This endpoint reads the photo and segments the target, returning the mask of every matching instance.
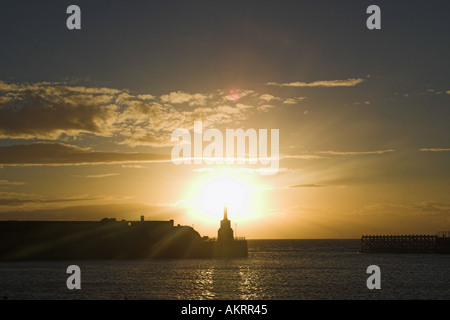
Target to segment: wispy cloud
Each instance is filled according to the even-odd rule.
[[[450,151],[450,148],[422,148],[420,149],[419,150],[419,151],[426,152],[441,152]]]
[[[296,159],[311,160],[317,159],[321,159],[325,158],[322,156],[311,154],[303,153],[305,154],[282,154],[280,155],[280,159]]]
[[[223,172],[232,173],[241,173],[256,174],[260,174],[266,172],[270,172],[271,169],[262,167],[263,168],[252,168],[244,167],[232,168],[229,167],[225,168],[201,168],[193,169],[192,172],[207,173],[220,172],[225,173]],[[276,173],[283,173],[290,172],[291,170],[287,168],[279,168]]]
[[[305,97],[298,97],[294,98],[288,98],[283,101],[284,104],[297,104],[297,103],[306,99]]]
[[[126,168],[141,169],[146,168],[146,166],[135,164],[125,164],[121,165],[122,168]]]
[[[40,195],[20,193],[4,192],[0,192],[0,206],[14,206],[12,207],[20,206],[28,204],[48,204],[61,203],[83,201],[87,201],[96,200],[99,198],[87,197],[81,197],[59,198],[49,199],[44,197]]]
[[[23,182],[17,182],[5,180],[0,180],[0,185],[22,185],[25,183]]]
[[[89,149],[61,143],[46,143],[42,142],[25,145],[17,145],[4,147],[0,147],[0,161],[1,165],[16,166],[45,165],[69,165],[92,164],[138,163],[167,162],[171,161],[170,155],[162,155],[143,153],[98,152],[89,150]]]
[[[382,154],[394,152],[396,151],[393,149],[387,149],[385,150],[363,151],[318,151],[317,153],[321,154],[334,155],[363,155],[378,154]]]
[[[303,184],[299,185],[294,185],[288,187],[290,188],[313,188],[324,187],[326,186],[315,184]]]
[[[47,205],[28,203],[22,203],[20,198],[17,202],[11,201],[11,205],[5,208],[0,214],[0,219],[25,220],[40,220],[53,221],[57,220],[68,221],[98,221],[105,217],[114,217],[119,220],[124,219],[131,221],[137,221],[141,215],[151,216],[154,220],[164,220],[175,219],[179,221],[184,217],[184,212],[175,206],[161,205],[149,205],[137,203],[124,203],[90,204],[80,205],[70,203],[71,199],[65,203],[62,200],[60,205],[51,206]],[[0,206],[2,206],[2,201],[0,198]],[[80,198],[75,201],[80,201]]]
[[[79,175],[74,175],[74,177],[87,178],[92,178],[97,179],[110,177],[117,176],[120,174],[118,173],[108,173],[106,174],[87,175],[83,176]]]
[[[259,96],[259,99],[265,102],[278,101],[282,100],[281,98],[274,96],[270,94],[263,94]]]
[[[363,80],[365,79],[357,78],[349,78],[351,79],[337,80],[328,80],[316,81],[308,83],[304,82],[294,82],[286,83],[270,82],[265,85],[267,85],[271,86],[288,87],[348,87],[355,86],[365,81]]]

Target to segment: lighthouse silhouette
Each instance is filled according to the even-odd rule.
[[[247,257],[248,255],[247,240],[246,242],[245,238],[239,239],[234,239],[233,229],[231,227],[231,222],[228,218],[227,211],[227,207],[225,204],[224,210],[224,214],[223,218],[220,223],[220,227],[218,231],[218,236],[217,241],[211,243],[213,247],[213,256],[219,258],[230,258]]]
[[[228,218],[227,213],[227,207],[225,204],[224,211],[224,216],[220,223],[220,227],[218,231],[218,241],[223,242],[230,241],[234,241],[233,230],[231,227],[231,222]]]

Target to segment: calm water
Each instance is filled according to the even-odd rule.
[[[357,252],[360,246],[360,240],[249,240],[249,257],[244,259],[222,260],[159,260],[30,262],[0,263],[0,296],[6,295],[11,299],[122,299],[126,296],[130,299],[330,299],[450,299],[450,255],[418,254],[361,254]],[[81,269],[82,290],[69,291],[66,287],[66,268],[71,264],[77,264]],[[368,290],[366,286],[366,268],[373,263],[381,268],[381,290]]]

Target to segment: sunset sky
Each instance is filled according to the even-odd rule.
[[[254,238],[357,238],[364,234],[396,234],[431,233],[450,229],[450,82],[449,1],[78,1],[17,1],[3,0],[0,16],[0,220],[99,220],[105,216],[137,221],[142,214],[149,220],[175,220],[175,224],[192,225],[201,235],[216,236],[222,212],[222,202],[228,202],[228,214],[237,235]],[[202,121],[204,129],[279,129],[280,167],[276,175],[260,175],[261,165],[175,165],[171,160],[171,133],[178,128],[192,130],[195,121]],[[66,29],[66,8],[72,4],[80,5],[82,30]],[[382,30],[368,30],[366,8],[372,4],[380,5]]]

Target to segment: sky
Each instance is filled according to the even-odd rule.
[[[216,236],[225,202],[236,235],[251,238],[358,238],[364,234],[431,234],[450,229],[450,136],[448,126],[450,118],[449,3],[442,1],[142,1],[17,1],[3,0],[0,18],[0,220],[99,220],[105,217],[129,220],[167,220],[174,219],[176,224],[193,226],[201,235]],[[225,134],[227,129],[279,130],[279,168],[277,174],[261,175],[262,164],[174,164],[170,157],[175,144],[170,135],[177,129],[186,129],[193,133],[194,121],[202,121],[203,130],[216,129]],[[68,30],[66,8],[74,3],[81,8],[81,30]],[[366,8],[374,3],[381,8],[381,30],[368,30]]]

